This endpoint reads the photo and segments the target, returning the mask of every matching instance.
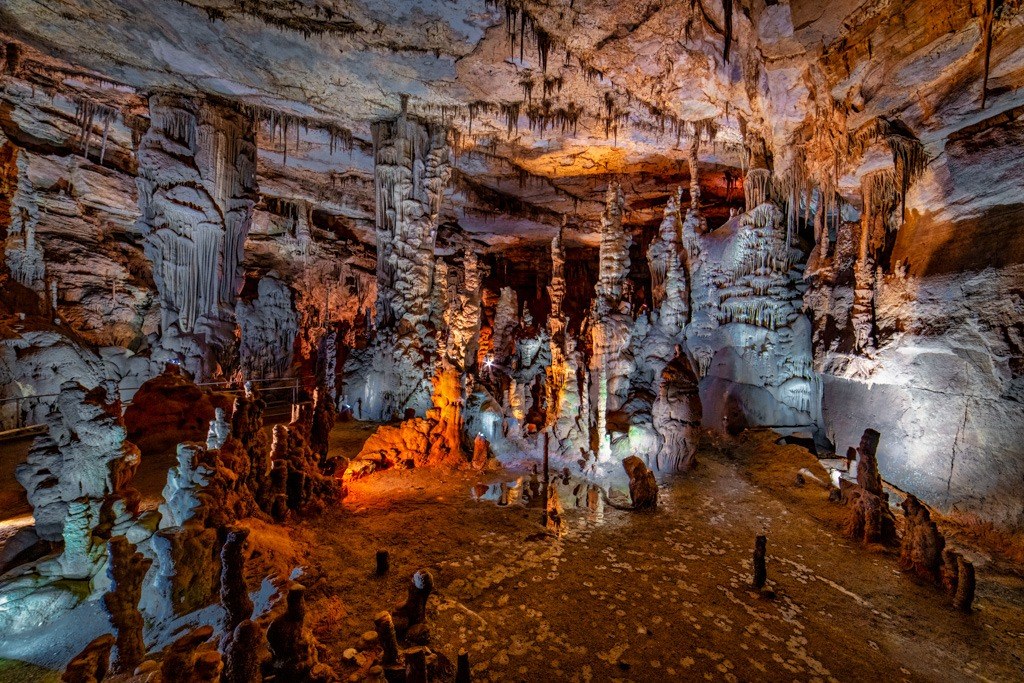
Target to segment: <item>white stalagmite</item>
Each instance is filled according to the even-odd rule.
[[[161,306],[161,338],[159,352],[154,353],[154,362],[179,361],[199,380],[229,372],[236,361],[232,356],[235,299],[242,283],[241,263],[256,196],[254,131],[252,121],[238,112],[205,100],[160,94],[150,97],[151,123],[138,149],[139,172],[138,179],[141,229],[146,236],[145,253],[152,263]]]
[[[647,465],[658,474],[684,472],[692,467],[701,412],[696,379],[683,346],[685,327],[689,321],[690,293],[686,268],[687,256],[682,243],[684,227],[680,213],[682,192],[681,188],[667,203],[660,229],[646,252],[652,280],[652,309],[647,335],[640,334],[642,318],[635,328],[633,354],[636,360],[635,370],[630,380],[631,399],[629,404],[633,411],[630,417],[630,445],[634,455],[647,455]],[[702,223],[699,209],[691,207],[686,218],[695,236],[694,226]]]
[[[120,401],[107,399],[105,390],[101,388],[88,391],[76,382],[66,382],[61,388],[61,392],[46,418],[48,433],[34,442],[27,461],[16,468],[16,478],[25,487],[35,518],[37,535],[46,540],[61,541],[69,506],[72,502],[84,497],[98,501],[107,495],[117,492],[131,477],[140,460],[139,449],[126,439],[127,435],[120,413]]]
[[[566,291],[565,274],[565,252],[563,244],[563,229],[552,240],[551,250],[552,262],[552,276],[548,291],[552,307],[547,321],[550,340],[551,363],[548,368],[545,387],[547,404],[547,422],[552,435],[555,454],[568,459],[575,459],[589,452],[589,416],[585,410],[581,387],[586,387],[585,378],[581,376],[582,359],[576,348],[576,342],[568,328],[568,322],[562,310],[562,305]]]
[[[421,416],[430,405],[437,339],[431,317],[435,279],[435,247],[440,207],[450,175],[450,153],[444,129],[409,116],[403,111],[396,120],[374,123],[377,268],[376,336],[370,347],[351,356],[346,368],[345,393],[350,401],[359,402],[363,419],[381,420],[403,415],[408,409]]]
[[[513,333],[518,323],[518,298],[514,289],[510,287],[501,287],[499,298],[496,306],[494,320],[491,347],[491,352],[496,359],[505,359],[512,353]]]
[[[630,266],[629,250],[631,243],[631,233],[623,228],[624,198],[620,187],[613,183],[608,188],[606,209],[602,215],[598,281],[590,318],[593,349],[591,361],[591,398],[596,408],[595,425],[599,461],[607,461],[611,455],[611,446],[607,423],[608,414],[621,408],[627,397],[632,361],[628,354],[633,322],[625,286]]]
[[[481,322],[481,285],[483,272],[477,256],[472,250],[467,248],[464,255],[462,273],[462,285],[447,306],[444,315],[448,338],[445,346],[446,356],[453,366],[463,373],[469,370],[475,361]]]

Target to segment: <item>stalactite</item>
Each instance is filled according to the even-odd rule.
[[[102,164],[105,154],[110,124],[116,119],[118,113],[116,109],[82,97],[76,97],[75,101],[76,109],[76,119],[79,129],[77,144],[82,151],[82,156],[88,159],[93,133],[93,128],[97,120],[102,125],[101,144],[98,163]]]
[[[762,168],[752,168],[747,172],[744,182],[745,203],[748,211],[752,210],[770,200],[772,188],[772,174],[768,169]]]
[[[695,135],[692,140],[689,149],[688,158],[688,162],[690,177],[690,208],[694,211],[699,210],[700,200],[699,161],[700,135]]]
[[[733,13],[733,0],[722,0],[724,19],[724,36],[723,61],[727,64],[729,63],[730,51],[732,41],[733,25],[732,15]]]
[[[982,82],[981,105],[981,109],[985,109],[987,101],[988,89],[988,84],[990,72],[991,53],[993,42],[993,29],[996,11],[998,6],[1002,4],[1000,0],[985,0],[985,7],[982,19],[982,24],[981,31],[984,37],[983,77]]]

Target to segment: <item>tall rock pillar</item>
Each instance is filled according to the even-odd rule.
[[[376,337],[371,347],[352,355],[346,369],[345,392],[348,402],[360,404],[362,419],[381,420],[403,415],[409,409],[422,416],[431,403],[431,380],[437,347],[431,308],[435,274],[435,246],[441,202],[450,176],[450,151],[444,129],[408,116],[403,112],[396,120],[374,123],[377,269]]]
[[[598,459],[604,461],[611,457],[611,446],[607,426],[607,413],[620,409],[625,400],[632,368],[627,352],[631,339],[632,319],[625,287],[630,265],[629,250],[631,243],[631,234],[623,228],[624,200],[621,188],[615,183],[608,188],[607,205],[601,220],[601,239],[599,255],[599,274],[591,316],[591,328],[593,353],[591,363],[592,395],[596,410],[595,423]]]

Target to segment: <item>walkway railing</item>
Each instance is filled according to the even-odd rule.
[[[267,405],[267,412],[274,416],[283,406],[286,412],[290,412],[290,406],[297,402],[301,391],[315,383],[318,378],[312,375],[272,378],[257,378],[245,380],[257,386]],[[37,428],[42,425],[32,422],[31,417],[39,405],[59,396],[60,392],[0,398],[0,439],[7,432]],[[221,380],[196,383],[199,387],[222,387],[218,393],[244,394],[244,387],[234,380]],[[140,387],[120,387],[118,392],[135,394]],[[133,402],[129,399],[121,402],[124,409]],[[336,380],[341,377],[340,373],[335,375]]]

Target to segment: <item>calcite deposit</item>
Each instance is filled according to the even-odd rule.
[[[554,592],[537,605],[468,606],[436,561],[451,547],[486,537],[457,515],[444,530],[402,529],[440,549],[423,558],[405,555],[406,538],[384,547],[395,570],[419,568],[405,607],[376,619],[373,634],[333,653],[357,614],[341,606],[354,592],[381,593],[397,570],[335,587],[319,583],[332,569],[304,565],[323,534],[347,549],[327,548],[340,563],[360,554],[362,539],[334,536],[389,506],[402,510],[423,490],[385,482],[422,481],[454,486],[480,505],[524,509],[529,546],[573,543],[583,524],[626,518],[638,537],[681,512],[672,487],[713,488],[720,500],[699,508],[713,534],[722,512],[754,497],[747,488],[717,486],[726,461],[737,477],[785,481],[778,501],[820,522],[816,538],[785,538],[778,507],[741,532],[743,562],[728,573],[748,576],[774,606],[801,600],[775,568],[797,571],[792,547],[820,546],[837,531],[966,612],[992,598],[985,573],[1019,563],[1024,532],[1024,4],[1018,0],[8,0],[0,6],[0,672],[10,657],[57,669],[72,681],[113,673],[192,680],[537,678],[535,667],[508,663],[530,648],[514,637],[503,660],[432,639],[447,611],[466,619],[465,634],[524,619],[537,624]],[[695,678],[705,671],[626,643],[582,653],[571,639],[553,643],[552,678]],[[833,677],[822,664],[796,661],[817,642],[751,664],[716,658],[717,670],[741,678],[786,673]],[[652,541],[665,556],[706,555],[712,542],[686,533]],[[741,582],[718,586],[736,607]]]

